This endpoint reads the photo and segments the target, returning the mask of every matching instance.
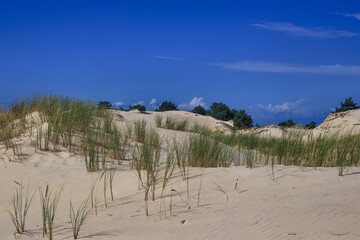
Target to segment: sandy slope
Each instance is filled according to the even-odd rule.
[[[251,128],[242,130],[238,130],[238,133],[249,134],[254,134],[263,137],[271,137],[278,138],[290,136],[303,136],[304,139],[312,138],[316,138],[319,136],[330,136],[336,134],[342,136],[346,135],[359,134],[360,132],[360,109],[359,109],[338,113],[330,113],[324,121],[324,122],[317,126],[315,129],[309,130],[297,128],[284,128],[277,125],[268,125],[263,127],[257,128]]]
[[[121,166],[114,163],[117,168],[114,183],[115,202],[110,201],[107,210],[104,205],[102,182],[98,183],[97,192],[99,207],[97,217],[94,213],[87,221],[80,233],[82,239],[360,239],[360,229],[358,225],[360,217],[360,168],[352,168],[345,177],[339,178],[335,168],[320,169],[316,170],[277,166],[274,181],[269,177],[270,169],[260,166],[253,169],[242,167],[196,169],[190,168],[190,199],[186,193],[186,182],[182,181],[179,171],[165,192],[166,219],[164,211],[160,212],[160,189],[156,195],[156,202],[150,202],[150,217],[145,217],[143,191],[138,190],[138,181],[134,171],[129,169],[127,161]],[[11,196],[16,185],[14,181],[21,182],[26,186],[29,182],[32,189],[47,182],[52,186],[59,188],[63,185],[63,189],[56,219],[55,239],[72,239],[69,218],[69,199],[77,205],[88,196],[91,184],[101,173],[87,173],[81,156],[73,155],[64,150],[57,152],[35,152],[28,137],[22,137],[23,151],[26,156],[21,163],[8,162],[4,150],[0,146],[0,240],[14,239],[14,230],[6,209],[11,209]],[[28,232],[17,239],[42,239],[40,203],[37,189],[28,215],[27,224]],[[122,113],[124,118],[128,121],[144,116],[151,122],[154,116],[135,113]],[[159,129],[163,136],[182,138],[188,133]],[[208,122],[209,126],[215,126],[217,121],[201,117],[201,122]],[[169,205],[172,197],[172,216],[169,211]],[[197,205],[199,189],[200,191],[200,206]],[[198,116],[189,116],[198,120]],[[238,180],[238,184],[236,190],[235,185]],[[170,191],[171,187],[177,191]]]

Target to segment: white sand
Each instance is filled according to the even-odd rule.
[[[336,168],[316,169],[302,169],[298,167],[276,166],[275,182],[269,176],[270,168],[260,166],[253,169],[242,167],[197,169],[190,168],[190,200],[186,195],[186,184],[176,171],[176,177],[172,182],[172,186],[191,207],[184,203],[178,194],[170,191],[171,185],[167,188],[165,194],[167,218],[163,214],[160,221],[159,204],[160,206],[159,191],[155,202],[150,201],[149,207],[150,217],[145,216],[143,191],[138,189],[138,181],[134,171],[129,169],[126,161],[118,170],[115,176],[114,185],[115,200],[105,209],[101,183],[97,188],[100,206],[97,215],[90,216],[80,232],[81,239],[360,239],[360,168],[351,168],[345,177],[338,178]],[[47,182],[52,186],[60,188],[63,184],[63,189],[55,223],[54,239],[72,239],[72,232],[69,220],[69,200],[73,201],[76,206],[88,197],[91,182],[101,173],[87,173],[82,157],[71,154],[63,150],[59,152],[34,152],[34,147],[30,145],[29,138],[22,138],[23,150],[26,156],[21,163],[8,162],[3,148],[0,147],[0,240],[14,239],[14,228],[5,209],[11,209],[11,197],[16,185],[13,181],[22,182],[26,186],[29,182],[32,189]],[[28,231],[17,239],[42,239],[40,203],[37,191],[28,214],[26,227]],[[122,113],[126,120],[138,118],[144,116],[151,120],[154,116],[137,113]],[[173,215],[169,213],[170,193],[173,193]],[[216,125],[217,120],[205,120],[209,117],[201,117],[201,121]],[[187,134],[174,131],[161,130],[163,134]],[[200,181],[202,182],[199,207],[197,204]],[[228,195],[229,199],[219,190],[218,185]],[[238,188],[234,188],[238,178]]]
[[[255,134],[262,137],[269,137],[278,138],[292,136],[303,136],[304,139],[312,138],[316,138],[319,136],[330,136],[336,134],[340,136],[358,134],[360,134],[360,109],[353,110],[339,113],[330,113],[324,121],[324,122],[318,125],[315,129],[309,130],[297,128],[284,128],[277,125],[269,125],[258,128],[251,128],[237,131],[238,133],[249,134]]]

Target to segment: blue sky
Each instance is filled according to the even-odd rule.
[[[165,100],[173,100],[183,109],[189,109],[199,104],[209,107],[213,101],[224,102],[232,108],[244,109],[253,116],[254,123],[265,124],[282,121],[291,118],[300,123],[306,123],[312,120],[319,122],[346,97],[352,96],[356,102],[360,103],[360,2],[354,1],[159,1],[14,1],[0,2],[0,102],[9,102],[17,97],[28,96],[36,91],[42,93],[57,93],[96,101],[105,100],[126,106],[142,101],[150,110]]]

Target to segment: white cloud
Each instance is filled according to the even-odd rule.
[[[117,102],[112,103],[112,105],[116,107],[120,107],[125,105],[127,104],[119,101]]]
[[[199,106],[205,107],[206,105],[205,101],[204,103],[204,98],[202,97],[195,97],[188,103],[184,103],[179,105],[179,108],[182,109],[189,110],[194,108],[195,107],[201,105]]]
[[[260,108],[275,114],[280,113],[288,112],[292,112],[296,113],[300,111],[299,106],[299,105],[305,101],[304,99],[300,99],[294,102],[285,102],[281,104],[276,105],[268,104],[269,105],[258,104],[257,106]]]
[[[311,73],[334,74],[341,74],[360,75],[360,65],[351,65],[353,66],[336,64],[334,65],[322,65],[318,66],[300,65],[291,64],[283,63],[270,62],[252,61],[239,61],[241,62],[226,63],[212,64],[210,65],[219,66],[228,69],[239,71],[248,72],[259,72],[282,73]]]
[[[153,105],[156,104],[157,101],[154,97],[149,103],[149,105]]]
[[[360,13],[348,14],[344,14],[338,13],[341,15],[348,17],[353,17],[357,19],[358,20],[360,20]]]
[[[178,61],[183,59],[181,58],[171,57],[165,56],[154,56],[154,58],[162,59],[167,60]]]
[[[199,106],[205,107],[204,97],[203,99],[203,97],[199,97],[198,99],[198,97],[194,97],[190,102],[190,104],[189,102],[190,107],[195,107],[201,105]]]
[[[131,106],[138,105],[145,105],[145,102],[144,101],[140,101],[136,103],[131,104],[133,105]]]
[[[254,27],[272,31],[283,32],[288,33],[293,35],[309,37],[316,38],[326,39],[348,37],[360,36],[360,34],[352,32],[339,30],[329,29],[325,29],[321,27],[305,27],[297,26],[291,23],[285,22],[258,22],[260,23],[249,24]]]

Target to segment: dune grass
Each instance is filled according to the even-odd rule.
[[[54,222],[58,204],[62,190],[62,188],[58,191],[53,192],[49,186],[50,185],[46,185],[45,193],[40,186],[39,188],[40,200],[42,213],[43,235],[47,235],[49,240],[53,239],[54,226]]]
[[[340,171],[350,166],[358,166],[360,153],[360,135],[342,135],[336,134],[324,136],[319,135],[317,138],[306,138],[302,135],[283,137],[279,139],[273,138],[265,138],[254,135],[240,134],[234,134],[232,135],[219,135],[215,136],[216,139],[230,146],[236,147],[241,151],[249,153],[251,149],[252,154],[256,154],[258,160],[264,160],[261,164],[268,164],[274,161],[274,164],[292,165],[317,168],[318,167],[338,167]]]
[[[163,123],[162,116],[160,115],[156,115],[155,118],[156,126],[159,128],[163,128],[171,130],[182,131],[188,131],[189,122],[185,119],[181,120],[177,120],[172,117],[168,116],[166,118],[164,122]]]
[[[34,193],[34,191],[32,194],[28,184],[26,192],[24,194],[22,184],[18,184],[18,186],[16,186],[15,193],[12,197],[12,211],[7,210],[11,218],[11,220],[16,230],[16,233],[20,234],[24,233],[25,229],[26,219],[27,214],[33,199]]]
[[[137,172],[137,175],[141,185],[144,190],[145,212],[146,216],[149,216],[148,205],[149,195],[151,189],[152,191],[152,199],[155,200],[155,190],[156,184],[158,180],[158,175],[160,170],[159,165],[160,167],[159,159],[160,161],[160,150],[161,142],[159,134],[153,129],[151,129],[145,134],[144,141],[141,145],[137,144],[133,152],[132,163],[133,166]]]
[[[70,216],[69,214],[70,221],[72,226],[73,234],[74,239],[78,239],[80,230],[85,221],[88,217],[91,212],[91,209],[89,205],[89,199],[87,199],[81,203],[76,211],[75,210],[71,201],[70,202]]]
[[[207,136],[201,135],[190,135],[190,136],[186,144],[188,145],[188,165],[194,167],[229,167],[233,159],[232,149],[230,147],[215,139]]]
[[[131,138],[140,143],[145,142],[146,128],[146,120],[135,121],[133,127],[127,125],[126,129],[120,129],[113,124],[113,115],[104,108],[98,108],[95,103],[67,97],[60,95],[46,95],[34,94],[33,96],[14,101],[10,106],[0,106],[0,142],[5,145],[9,158],[20,159],[22,155],[21,146],[14,139],[36,124],[36,150],[46,151],[51,150],[57,151],[62,147],[67,148],[70,152],[83,154],[87,171],[95,171],[106,168],[106,159],[110,157],[117,160],[119,164],[128,152]],[[343,175],[350,166],[357,166],[359,162],[360,150],[360,135],[338,135],[311,137],[306,138],[301,135],[285,136],[279,139],[271,138],[263,138],[256,135],[246,134],[235,134],[227,135],[214,133],[206,127],[196,124],[190,127],[189,123],[185,120],[180,121],[168,116],[164,121],[161,115],[156,115],[155,121],[157,126],[169,129],[197,133],[187,140],[187,155],[188,159],[186,165],[198,167],[220,167],[229,166],[232,161],[237,165],[242,163],[232,155],[233,147],[245,156],[245,162],[250,168],[255,164],[275,164],[305,166],[314,168],[321,167],[338,167],[339,175]]]
[[[134,140],[140,143],[143,143],[145,141],[146,127],[147,124],[145,120],[144,119],[142,120],[138,120],[134,121]]]

